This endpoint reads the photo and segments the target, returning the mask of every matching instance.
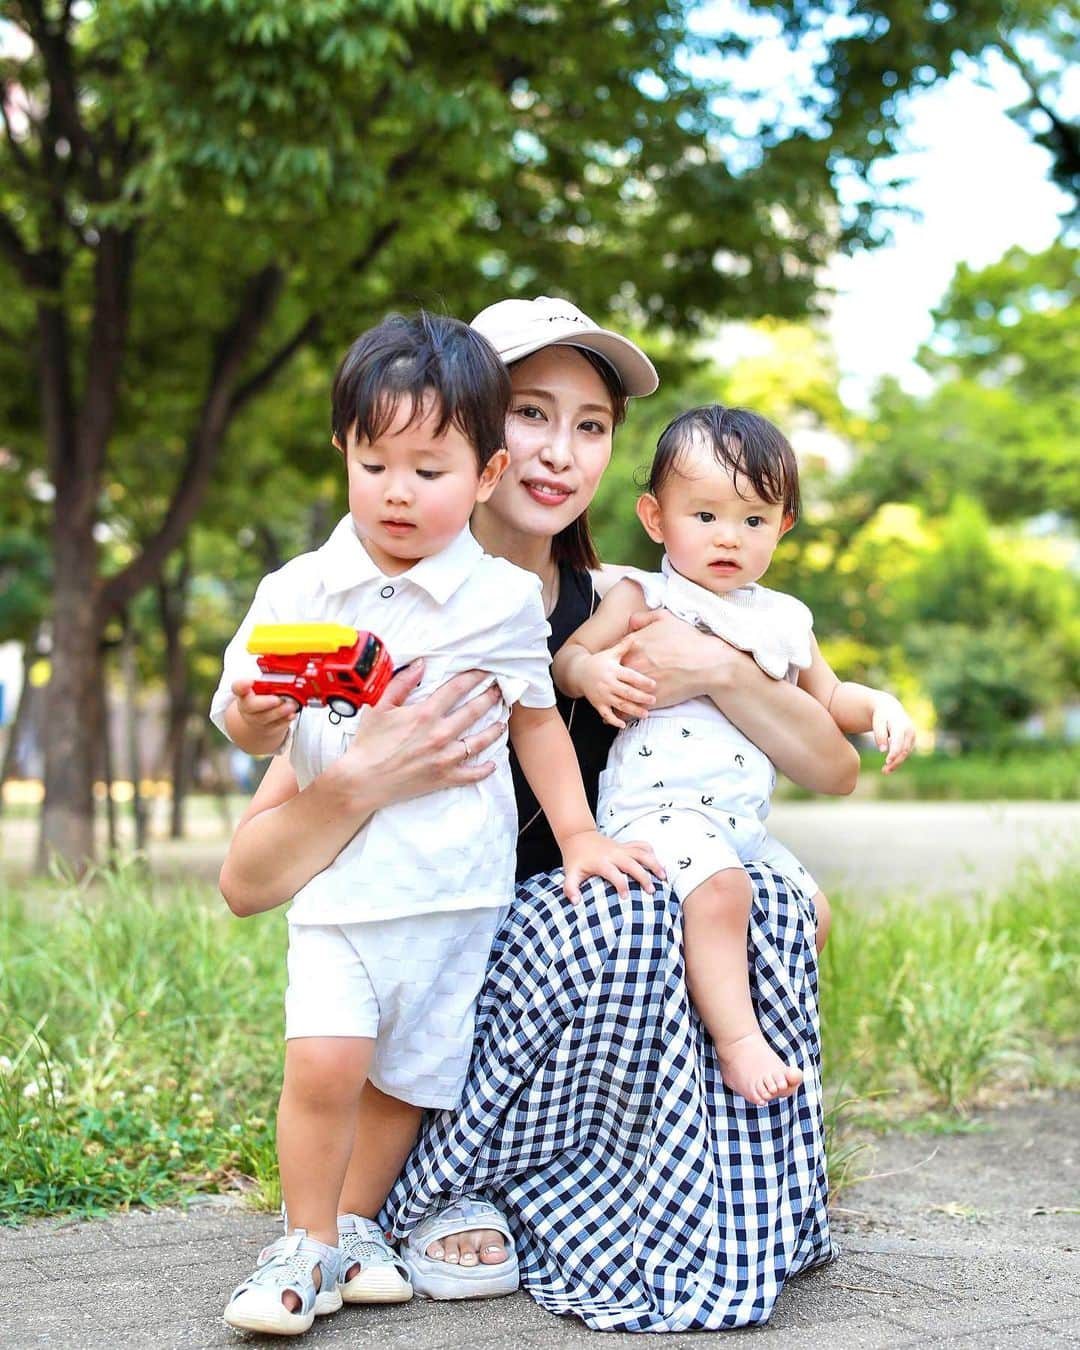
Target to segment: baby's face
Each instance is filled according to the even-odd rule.
[[[358,440],[351,429],[345,449],[350,513],[356,530],[379,569],[390,576],[406,571],[421,559],[441,551],[464,529],[477,502],[486,500],[506,465],[506,451],[498,451],[481,472],[473,445],[453,423],[438,436],[439,409],[433,398],[416,410],[407,398],[402,399],[386,431],[376,441]]]
[[[747,479],[735,479],[707,447],[695,446],[684,452],[661,490],[660,498],[642,497],[637,510],[650,537],[664,545],[673,567],[684,577],[719,595],[757,581],[766,572],[778,541],[792,523],[780,504],[763,502]]]

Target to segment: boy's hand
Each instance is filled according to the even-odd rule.
[[[649,895],[654,888],[649,872],[662,879],[665,873],[649,845],[640,842],[618,843],[592,829],[568,836],[562,841],[561,848],[565,875],[563,888],[565,896],[573,903],[581,902],[580,884],[590,876],[602,877],[613,884],[618,894],[625,897],[630,893],[626,877],[634,878]]]
[[[579,677],[585,696],[606,722],[622,730],[627,725],[623,718],[643,718],[655,703],[655,680],[621,664],[621,657],[632,639],[625,638],[615,646],[594,654],[581,662]]]
[[[882,769],[883,774],[890,774],[908,757],[915,745],[915,726],[898,700],[888,695],[878,699],[874,707],[872,729],[877,748],[887,756]]]
[[[276,731],[280,734],[278,745],[283,741],[289,726],[300,711],[296,701],[285,696],[257,694],[252,693],[252,680],[240,679],[233,682],[231,690],[235,698],[235,708],[243,726],[263,743],[267,743]]]

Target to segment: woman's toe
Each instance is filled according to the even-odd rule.
[[[425,1253],[429,1258],[437,1260],[444,1260],[446,1255],[445,1250],[441,1241],[436,1241],[427,1248]]]
[[[506,1261],[508,1256],[503,1235],[497,1231],[489,1230],[480,1234],[480,1262],[489,1265],[500,1264]]]

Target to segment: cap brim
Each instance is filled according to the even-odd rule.
[[[509,365],[547,347],[561,345],[582,348],[596,352],[612,365],[620,377],[626,394],[632,397],[642,397],[652,394],[659,386],[659,377],[651,361],[634,343],[618,334],[604,329],[584,330],[573,328],[558,337],[550,331],[537,338],[500,351],[501,358]]]

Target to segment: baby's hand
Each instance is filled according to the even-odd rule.
[[[875,704],[872,722],[872,729],[877,748],[887,755],[882,770],[883,774],[889,774],[907,758],[915,745],[915,726],[898,700],[890,696],[882,696]]]
[[[299,711],[296,701],[288,697],[252,693],[252,680],[240,679],[233,682],[231,690],[235,698],[235,715],[239,720],[242,731],[249,733],[251,737],[249,753],[266,754],[280,747],[289,727]],[[244,749],[249,749],[249,745],[241,744],[243,736],[236,741]]]
[[[586,697],[608,724],[624,730],[626,723],[623,718],[643,718],[655,703],[655,680],[621,664],[621,660],[627,638],[616,646],[591,655],[581,666],[580,679]]]
[[[565,875],[563,892],[572,903],[580,903],[580,884],[590,876],[602,877],[613,884],[618,894],[625,897],[630,893],[626,877],[633,877],[650,895],[654,888],[649,872],[662,879],[665,873],[649,845],[639,842],[618,843],[602,835],[596,829],[572,835],[566,838],[561,847]]]

